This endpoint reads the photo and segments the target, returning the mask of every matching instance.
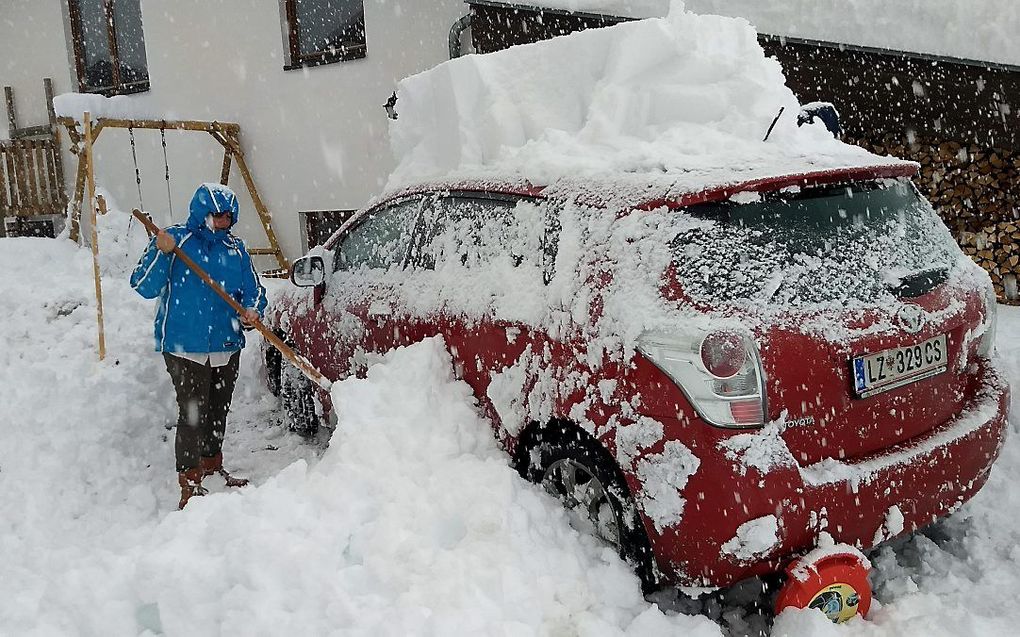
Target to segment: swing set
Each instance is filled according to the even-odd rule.
[[[166,139],[166,130],[206,132],[224,148],[220,183],[227,186],[232,166],[235,162],[262,223],[270,247],[248,249],[249,254],[276,257],[277,269],[263,273],[264,276],[285,276],[289,268],[289,264],[280,247],[271,223],[271,216],[260,196],[248,166],[239,140],[240,128],[238,124],[213,121],[97,118],[93,123],[86,113],[84,130],[79,129],[80,122],[76,118],[62,117],[56,121],[67,129],[71,144],[71,152],[78,157],[74,195],[71,201],[70,240],[78,242],[80,234],[80,222],[85,196],[86,185],[94,171],[91,149],[104,129],[128,129],[140,208],[144,210],[141,191],[141,178],[136,153],[135,130],[159,130],[163,154],[169,211],[172,219],[173,209]]]
[[[137,158],[134,133],[136,129],[159,130],[163,152],[169,211],[172,218],[173,209],[165,131],[170,130],[207,132],[224,148],[220,184],[227,185],[232,164],[235,161],[262,222],[270,247],[248,249],[249,255],[275,255],[279,269],[264,273],[263,276],[286,276],[289,265],[280,248],[271,223],[271,217],[257,190],[239,142],[240,129],[239,124],[192,120],[157,120],[98,118],[94,123],[89,113],[85,112],[82,118],[83,130],[79,131],[79,122],[76,118],[62,117],[56,121],[67,129],[71,142],[71,152],[78,157],[74,196],[71,202],[70,239],[77,243],[80,237],[80,222],[87,188],[91,231],[91,242],[97,303],[98,351],[100,361],[105,359],[105,332],[103,314],[102,289],[99,266],[99,249],[97,231],[97,213],[106,214],[106,202],[95,194],[94,161],[93,146],[102,130],[109,128],[128,129],[140,208],[144,210],[141,191],[141,179]],[[302,363],[312,371],[305,371],[318,382],[328,382],[302,358],[290,351],[292,360],[304,371]],[[158,230],[151,222],[145,223],[147,231],[151,234]],[[146,214],[138,210],[133,216],[148,221]],[[268,333],[264,326],[257,324],[261,332]]]

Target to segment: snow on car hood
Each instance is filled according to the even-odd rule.
[[[469,176],[519,175],[537,184],[550,184],[560,178],[635,173],[660,175],[675,189],[694,190],[767,176],[856,165],[887,164],[891,162],[835,140],[820,124],[798,128],[799,102],[786,85],[780,63],[764,56],[753,27],[743,19],[695,15],[676,2],[668,17],[631,22],[604,29],[594,29],[494,53],[457,58],[401,81],[398,90],[398,119],[391,123],[391,147],[400,164],[390,179],[389,188],[453,173]],[[768,142],[762,138],[782,109]]]

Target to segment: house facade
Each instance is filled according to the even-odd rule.
[[[131,105],[149,117],[237,122],[241,128],[241,143],[285,256],[290,260],[321,239],[343,211],[359,208],[380,192],[395,162],[388,148],[386,102],[399,79],[444,61],[461,48],[483,52],[669,11],[669,0],[430,0],[423,2],[375,0],[0,0],[0,85],[8,87],[8,129],[0,125],[0,138],[49,121],[42,78],[52,78],[53,93],[88,92],[125,95]],[[973,7],[943,2],[921,17],[874,0],[830,4],[827,12],[804,0],[777,5],[746,0],[688,0],[689,10],[746,16],[764,29],[760,44],[783,64],[789,84],[802,102],[833,101],[842,112],[847,139],[880,153],[915,159],[924,166],[919,182],[965,250],[989,270],[1002,300],[1020,301],[1020,47],[1011,34],[1020,21],[1020,6],[1010,0],[984,0]],[[145,208],[162,224],[183,220],[190,194],[199,182],[220,180],[222,149],[207,136],[169,132],[108,130],[96,148],[97,181],[122,209]],[[264,245],[265,234],[244,188],[238,188],[244,211],[239,232],[252,246]],[[61,172],[73,184],[75,160],[64,137]],[[309,216],[333,220],[317,226],[305,222]],[[239,185],[236,166],[229,183]],[[0,143],[0,186],[4,168]]]
[[[0,141],[20,129],[47,124],[49,115],[42,80],[51,77],[54,93],[87,92],[126,96],[128,110],[168,120],[189,119],[235,122],[241,126],[240,141],[261,196],[273,217],[273,227],[285,254],[291,261],[303,251],[301,211],[358,209],[379,192],[395,162],[389,153],[385,104],[400,79],[450,58],[450,30],[468,10],[461,0],[406,2],[375,0],[0,0],[0,85],[8,87],[15,116],[0,120]],[[95,145],[96,180],[121,208],[145,207],[159,223],[182,222],[196,185],[220,180],[223,149],[207,135],[176,131],[106,130]],[[265,245],[265,235],[235,168],[229,179],[241,197],[242,211],[239,233],[251,245]],[[73,183],[76,161],[63,134],[63,172],[69,189]],[[142,186],[136,187],[135,156]]]

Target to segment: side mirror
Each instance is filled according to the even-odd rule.
[[[292,264],[290,277],[291,281],[295,286],[302,287],[314,287],[323,284],[325,280],[325,265],[322,257],[313,255],[300,258]]]

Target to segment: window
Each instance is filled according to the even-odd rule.
[[[471,269],[489,269],[509,271],[523,266],[538,269],[545,269],[544,241],[545,229],[543,218],[547,211],[535,202],[509,198],[462,195],[452,195],[438,199],[430,228],[412,259],[415,266],[426,269],[462,268]]]
[[[348,220],[358,211],[353,209],[331,210],[299,211],[302,246],[302,253],[306,253],[310,248],[325,244],[330,237]]]
[[[783,192],[768,195],[758,202],[735,204],[728,201],[691,207],[690,215],[703,219],[705,224],[682,230],[672,241],[673,259],[686,294],[696,300],[729,301],[802,307],[813,304],[873,303],[892,294],[902,297],[924,295],[947,278],[955,266],[960,251],[929,203],[920,197],[909,182],[890,182],[818,187],[791,194]]]
[[[403,263],[409,248],[413,229],[421,207],[421,200],[413,199],[400,202],[368,215],[342,239],[336,253],[335,270],[353,271],[363,268],[386,269]]]
[[[149,83],[141,17],[140,0],[68,0],[68,6],[76,70],[81,92],[97,93],[109,96],[142,92],[149,90]]]
[[[314,66],[365,57],[366,51],[364,9],[362,0],[284,0],[285,4],[290,60],[286,69]]]

